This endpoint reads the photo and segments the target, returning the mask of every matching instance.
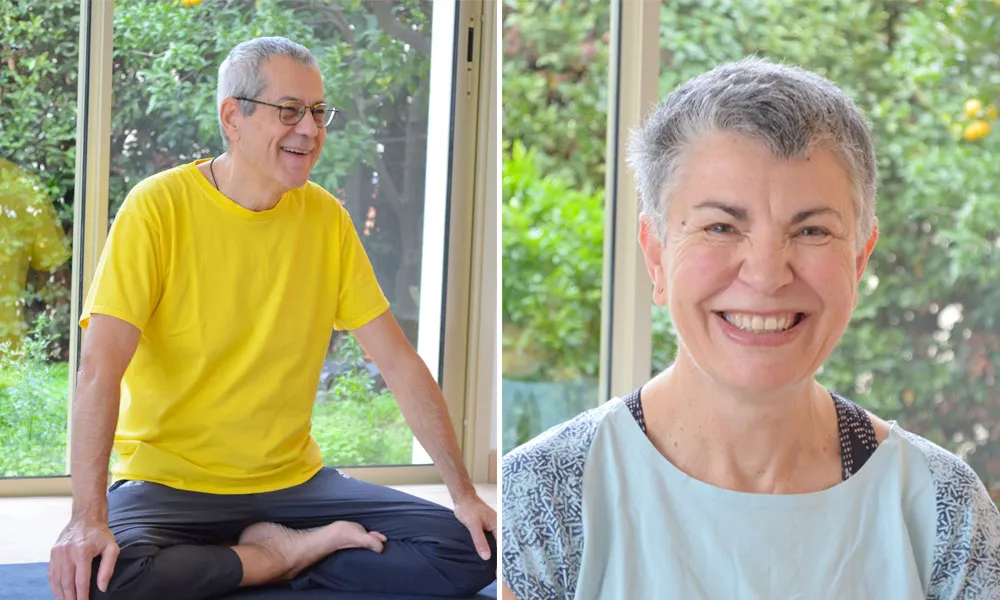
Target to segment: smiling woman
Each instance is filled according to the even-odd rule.
[[[721,66],[674,89],[635,135],[629,154],[643,203],[639,239],[653,286],[653,301],[669,310],[679,340],[675,362],[638,389],[552,429],[506,455],[503,466],[503,575],[509,590],[519,598],[866,598],[870,597],[991,598],[1000,596],[1000,515],[973,471],[957,457],[821,386],[814,377],[840,339],[858,302],[858,286],[879,236],[875,216],[876,160],[865,118],[847,95],[827,80],[804,70],[751,59]]]
[[[655,286],[654,302],[670,308],[685,350],[677,359],[682,365],[688,357],[732,388],[765,390],[803,380],[817,370],[845,330],[857,298],[856,287],[878,235],[871,224],[859,244],[851,198],[851,180],[832,152],[818,145],[803,156],[777,159],[763,142],[730,132],[715,132],[691,142],[666,209],[665,224],[656,222],[657,207],[651,206],[644,213],[640,239]]]

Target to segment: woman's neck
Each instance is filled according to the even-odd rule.
[[[829,488],[840,481],[840,452],[836,410],[831,397],[815,380],[810,379],[768,393],[754,393],[727,387],[700,369],[682,348],[674,365],[651,381],[642,391],[642,402],[649,438],[661,453],[677,467],[692,477],[721,488],[758,493],[800,493]]]

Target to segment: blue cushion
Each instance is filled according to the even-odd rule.
[[[47,563],[31,563],[27,564],[0,565],[0,597],[4,600],[51,600],[52,596],[47,579]],[[406,596],[377,594],[343,593],[317,589],[300,591],[294,591],[287,587],[268,587],[242,590],[225,598],[237,600],[348,600],[435,600],[431,597],[423,596]],[[498,598],[495,582],[483,590],[474,598],[481,600]]]

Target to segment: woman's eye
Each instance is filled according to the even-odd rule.
[[[830,234],[824,229],[820,227],[810,226],[812,227],[806,227],[798,231],[798,235],[804,237],[824,237]]]
[[[721,223],[717,223],[707,227],[706,231],[710,233],[720,234],[724,234],[735,233],[736,229],[732,225]]]

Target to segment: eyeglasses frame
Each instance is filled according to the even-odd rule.
[[[313,114],[315,122],[315,115],[314,111],[316,107],[323,106],[325,111],[329,111],[331,115],[327,123],[323,125],[318,124],[316,125],[326,129],[332,124],[340,110],[335,107],[322,102],[317,103],[311,106],[308,106],[301,102],[296,100],[290,100],[283,104],[276,104],[245,97],[232,97],[236,100],[245,101],[257,104],[273,107],[278,109],[279,121],[283,124],[289,126],[297,126],[302,120],[307,112]],[[297,120],[293,123],[287,123],[281,120],[281,111],[292,107],[285,105],[289,103],[296,103],[300,105],[299,116]]]

